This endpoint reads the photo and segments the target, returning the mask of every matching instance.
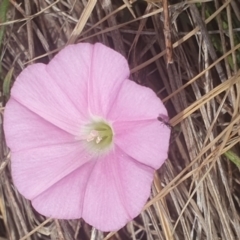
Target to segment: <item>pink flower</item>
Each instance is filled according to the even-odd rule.
[[[4,126],[7,144],[11,150],[11,159],[12,175],[14,183],[20,193],[32,202],[33,207],[40,213],[46,216],[62,219],[73,219],[82,218],[90,224],[100,230],[105,231],[117,230],[140,213],[150,194],[154,171],[160,167],[167,157],[170,133],[170,129],[157,120],[159,114],[167,117],[167,112],[163,104],[151,90],[128,79],[129,75],[129,68],[127,62],[123,56],[102,44],[94,44],[81,43],[66,47],[55,56],[48,65],[40,63],[28,66],[18,77],[11,91],[11,97],[6,106]]]

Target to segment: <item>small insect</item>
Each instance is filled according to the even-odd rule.
[[[170,144],[174,143],[176,139],[180,136],[181,132],[182,131],[178,130],[176,132],[176,128],[170,125],[169,120],[169,118],[167,116],[160,114],[157,119],[159,121],[164,125],[170,129],[171,130],[170,143]]]
[[[172,129],[172,127],[169,122],[169,118],[167,116],[160,114],[157,119],[159,121],[169,128]]]

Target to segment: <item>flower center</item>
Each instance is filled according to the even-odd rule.
[[[94,122],[88,125],[88,134],[86,138],[86,140],[90,145],[92,147],[98,150],[108,149],[111,145],[113,140],[113,132],[111,127],[106,123],[101,121],[102,122]]]

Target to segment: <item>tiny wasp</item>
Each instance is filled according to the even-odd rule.
[[[169,122],[169,118],[167,116],[160,114],[157,119],[158,120],[166,126],[171,129],[172,129],[172,127]]]

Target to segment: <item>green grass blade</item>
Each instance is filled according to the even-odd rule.
[[[6,17],[9,5],[9,0],[3,0],[3,1],[0,5],[0,23],[2,23],[6,21]],[[5,26],[1,26],[3,27],[0,27],[0,49],[1,47],[3,38],[5,29]]]
[[[224,153],[224,155],[238,167],[240,167],[240,157],[232,151],[230,150]]]
[[[1,4],[0,5],[0,23],[2,23],[6,21],[7,12],[9,7],[9,0],[3,0]],[[5,26],[1,26],[0,29],[0,51],[2,46],[4,34],[5,30]],[[2,79],[1,77],[2,67],[1,60],[0,62],[0,79]]]
[[[14,68],[12,67],[8,72],[5,78],[4,77],[3,86],[3,95],[5,96],[9,96],[10,92],[10,86],[13,73]]]

